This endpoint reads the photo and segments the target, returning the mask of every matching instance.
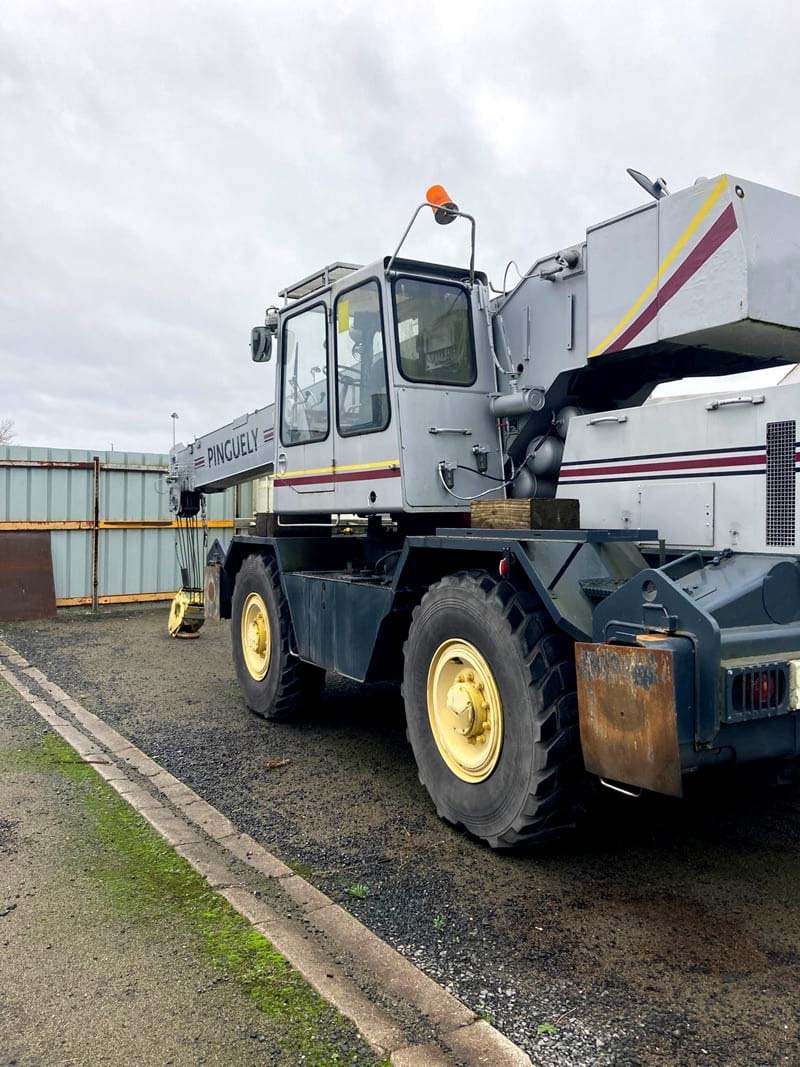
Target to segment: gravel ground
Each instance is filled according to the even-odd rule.
[[[359,687],[331,676],[324,696],[295,724],[267,724],[250,715],[242,703],[231,663],[228,624],[208,622],[196,641],[171,641],[166,634],[166,608],[62,613],[53,622],[4,625],[3,636],[45,672],[325,891],[530,1052],[541,1065],[726,1064],[800,1064],[798,989],[800,985],[800,791],[758,771],[719,775],[695,783],[683,803],[656,798],[632,801],[602,792],[581,832],[564,845],[522,855],[497,854],[439,821],[420,784],[406,740],[399,693],[388,686]]]

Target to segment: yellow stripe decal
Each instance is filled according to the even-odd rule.
[[[339,465],[312,469],[288,471],[276,474],[276,479],[323,474],[331,474],[359,470],[391,469],[400,466],[400,459],[396,459],[370,463],[363,463],[348,465]]]
[[[0,531],[24,532],[31,531],[67,531],[74,530],[89,531],[94,529],[94,520],[5,520],[0,523]],[[157,530],[178,528],[179,523],[175,520],[100,520],[97,527],[101,530]],[[233,520],[208,520],[206,524],[207,528],[234,528],[235,524]],[[191,528],[202,528],[202,521],[194,519],[187,522]]]
[[[714,186],[711,192],[678,240],[660,265],[655,276],[636,301],[608,335],[589,354],[588,358],[592,358],[602,353],[607,346],[632,320],[645,303],[655,292],[663,276],[669,269],[708,214],[726,187],[728,179],[724,174]]]

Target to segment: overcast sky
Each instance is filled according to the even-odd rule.
[[[796,2],[737,0],[618,2],[356,2],[294,3],[5,0],[0,5],[0,415],[15,419],[18,444],[162,451],[171,444],[170,412],[180,413],[179,437],[187,439],[271,400],[272,367],[249,362],[249,331],[283,286],[335,259],[366,263],[392,250],[429,183],[443,182],[461,206],[478,217],[478,262],[498,284],[508,258],[528,265],[539,255],[581,238],[587,226],[643,201],[625,166],[666,177],[673,190],[724,171],[800,193],[797,109],[800,16]],[[426,218],[415,232],[409,252],[440,261],[467,261],[466,229],[436,227]]]

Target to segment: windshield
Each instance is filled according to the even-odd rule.
[[[476,370],[469,316],[469,304],[466,291],[459,285],[409,278],[398,278],[394,284],[394,297],[400,370],[405,378],[417,382],[469,386],[475,382]]]

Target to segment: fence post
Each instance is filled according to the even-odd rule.
[[[100,529],[99,525],[100,507],[100,461],[99,456],[93,456],[93,513],[92,536],[92,610],[97,611],[99,607],[99,539]]]

